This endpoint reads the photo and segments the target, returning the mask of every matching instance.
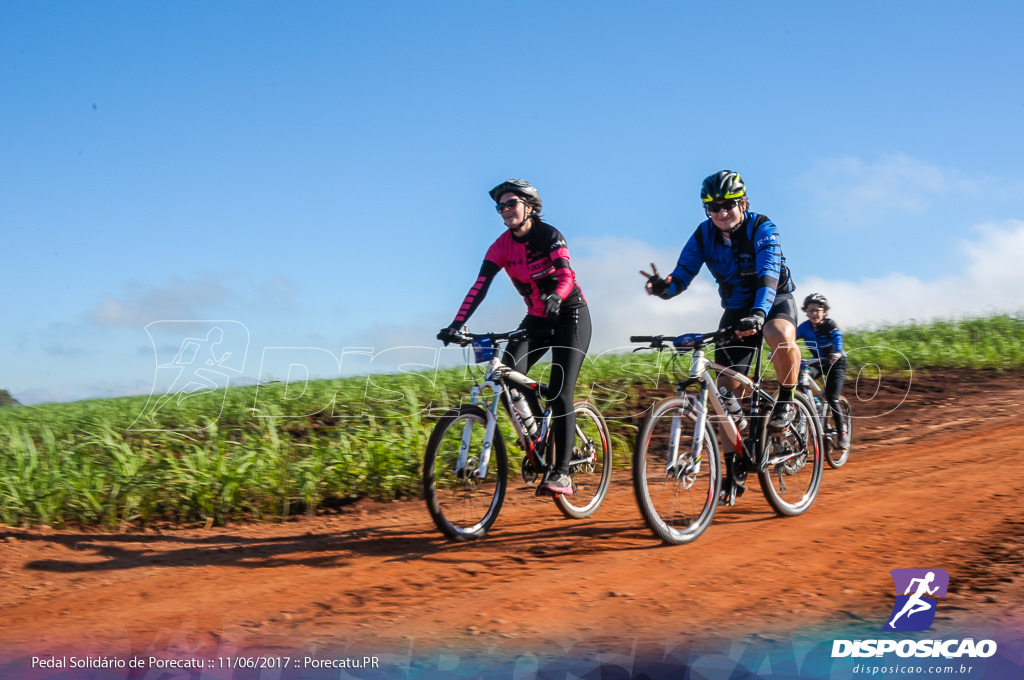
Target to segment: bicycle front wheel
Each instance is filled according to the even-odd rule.
[[[825,409],[826,415],[825,419],[830,433],[825,439],[826,460],[831,468],[839,468],[847,462],[850,451],[850,446],[844,449],[839,446],[838,435],[835,431],[832,410],[826,405]],[[840,395],[839,400],[840,415],[846,432],[852,439],[852,430],[853,420],[852,411],[848,400]]]
[[[429,439],[424,459],[423,476],[424,495],[430,515],[440,531],[453,540],[472,540],[482,537],[496,520],[503,501],[507,483],[507,457],[504,443],[499,430],[494,428],[489,459],[484,470],[483,465],[485,455],[487,414],[478,406],[468,405],[448,411],[437,423]]]
[[[684,544],[697,539],[710,525],[716,510],[722,482],[718,443],[710,424],[706,422],[699,446],[694,446],[698,413],[691,399],[677,396],[665,399],[654,405],[642,423],[636,442],[633,458],[634,491],[642,514],[648,527],[664,542],[670,544]]]
[[[806,396],[798,393],[793,396],[796,412],[793,422],[786,430],[778,433],[767,430],[767,419],[762,419],[762,449],[759,460],[761,466],[759,481],[767,501],[778,514],[784,516],[795,516],[803,513],[811,507],[819,491],[823,469],[822,439],[818,419]]]
[[[569,474],[573,481],[574,495],[555,495],[555,504],[566,517],[577,519],[589,517],[599,508],[607,493],[611,480],[612,460],[610,436],[607,425],[600,411],[587,400],[576,400],[574,404],[576,428]]]

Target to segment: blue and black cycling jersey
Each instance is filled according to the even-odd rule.
[[[843,342],[842,335],[837,325],[831,318],[825,317],[817,327],[813,326],[809,320],[802,323],[797,327],[797,340],[803,340],[816,359],[827,361],[830,354],[837,352],[845,354],[843,350]]]
[[[792,292],[795,288],[782,251],[780,236],[776,225],[765,215],[747,210],[744,223],[728,235],[715,227],[710,218],[701,223],[683,248],[668,289],[661,297],[670,298],[686,290],[702,267],[705,263],[717,282],[723,309],[761,310],[767,315],[777,295]]]

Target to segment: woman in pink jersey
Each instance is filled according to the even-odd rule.
[[[569,263],[569,254],[563,234],[541,219],[542,202],[536,189],[524,180],[512,179],[498,185],[489,192],[507,229],[489,248],[477,279],[469,291],[452,323],[438,334],[438,339],[448,344],[482,302],[494,276],[504,268],[527,305],[527,313],[519,327],[528,331],[526,338],[508,343],[503,362],[525,374],[549,348],[552,353],[552,365],[548,389],[548,401],[552,411],[552,432],[556,445],[555,466],[538,487],[538,495],[573,494],[572,483],[568,474],[575,429],[573,394],[576,382],[591,339],[591,324],[588,306]]]

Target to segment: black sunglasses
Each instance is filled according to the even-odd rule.
[[[724,201],[704,204],[706,209],[709,213],[716,213],[722,210],[730,210],[741,203],[741,199],[731,199]]]
[[[503,203],[500,202],[496,204],[495,208],[498,213],[503,212],[506,208],[510,208],[514,209],[517,204],[521,202],[520,199],[512,199]]]

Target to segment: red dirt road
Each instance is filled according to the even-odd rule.
[[[1024,407],[1024,385],[1019,374],[975,374],[966,379],[951,373],[915,377],[906,401],[900,405],[898,388],[861,405],[850,394],[856,413],[879,416],[856,420],[853,454],[844,469],[826,469],[820,497],[807,515],[786,519],[775,517],[754,483],[734,508],[721,508],[709,530],[691,546],[662,547],[644,525],[633,498],[628,469],[616,469],[611,494],[595,518],[579,521],[564,520],[549,500],[536,499],[515,483],[494,529],[484,540],[466,544],[448,543],[437,534],[422,503],[360,504],[345,513],[271,525],[117,534],[0,527],[0,653],[9,657],[69,652],[122,656],[157,651],[222,655],[236,649],[294,650],[498,648],[508,650],[592,644],[628,646],[636,641],[668,645],[685,637],[771,636],[808,628],[878,631],[893,606],[893,568],[938,567],[950,572],[950,586],[933,630],[976,628],[975,637],[996,629],[1020,638],[1024,632]]]

